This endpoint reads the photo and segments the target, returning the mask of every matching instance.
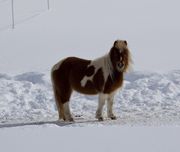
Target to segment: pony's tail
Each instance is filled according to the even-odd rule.
[[[59,119],[61,119],[65,120],[64,110],[63,103],[61,101],[60,95],[59,95],[57,90],[54,90],[54,94],[56,102],[56,104],[58,111],[59,115]]]
[[[56,86],[53,75],[53,71],[51,71],[51,78],[52,84],[54,95],[55,100],[58,112],[59,116],[59,119],[61,119],[65,120],[65,117],[63,104],[61,100],[61,96],[60,93],[59,93],[57,88],[56,87]]]

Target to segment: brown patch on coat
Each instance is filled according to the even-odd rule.
[[[87,68],[86,72],[86,76],[90,77],[91,76],[93,75],[95,71],[95,67],[93,66],[91,66]]]
[[[113,78],[109,76],[105,84],[104,90],[103,93],[108,94],[109,94],[115,91],[121,87],[123,83],[123,73],[120,73],[117,72],[113,73]]]
[[[94,76],[93,80],[93,84],[94,84],[96,89],[97,89],[98,92],[102,92],[104,87],[104,80],[105,82],[102,69],[100,68],[96,73]]]

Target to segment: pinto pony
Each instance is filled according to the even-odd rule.
[[[122,40],[118,40],[114,42],[114,43],[108,54],[94,60],[87,60],[75,57],[69,57],[62,60],[53,66],[51,73],[52,84],[56,103],[59,114],[59,119],[63,119],[66,121],[74,121],[70,111],[69,104],[71,94],[73,90],[77,91],[77,92],[90,95],[94,95],[98,94],[99,96],[98,107],[96,113],[96,117],[99,121],[103,120],[102,112],[106,99],[107,101],[107,116],[112,119],[117,119],[112,110],[113,104],[114,96],[118,88],[122,87],[123,81],[123,75],[127,70],[131,62],[130,53],[126,41]]]

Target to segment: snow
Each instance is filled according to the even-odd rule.
[[[180,147],[179,143],[180,137],[179,127],[111,127],[113,128],[106,127],[92,128],[94,127],[78,128],[65,127],[61,128],[52,126],[39,126],[41,127],[33,126],[24,128],[16,128],[6,129],[0,130],[0,141],[1,145],[0,147],[2,151],[11,152],[11,151],[20,152],[26,151],[27,152],[37,152],[41,151],[46,152],[53,151],[70,152],[74,151],[83,152],[83,151],[90,152],[95,151],[99,152],[120,151],[133,152],[131,151],[144,152],[167,152],[171,151],[175,152],[179,152]]]
[[[180,130],[180,70],[173,69],[180,69],[179,51],[180,49],[179,40],[180,38],[179,1],[175,0],[170,1],[156,0],[151,0],[147,1],[139,0],[133,1],[129,0],[123,1],[113,0],[109,1],[99,0],[78,0],[74,1],[62,0],[50,0],[50,11],[47,10],[47,0],[18,0],[14,1],[15,7],[15,30],[10,29],[11,25],[11,0],[0,0],[0,151],[10,152],[55,151],[64,151],[68,152],[77,151],[102,151],[153,152],[167,152],[171,151],[175,152],[179,152]],[[97,96],[87,96],[79,94],[75,92],[71,99],[71,109],[76,123],[66,123],[61,121],[57,121],[58,117],[57,111],[53,97],[52,87],[50,81],[50,68],[61,59],[68,56],[76,56],[89,59],[94,59],[108,52],[115,39],[124,39],[128,41],[134,63],[133,68],[136,70],[126,75],[123,88],[118,91],[115,100],[114,108],[118,119],[113,121],[106,118],[106,107],[104,110],[105,122],[98,122],[94,117],[97,106]]]
[[[75,119],[76,123],[66,124],[70,126],[89,126],[120,125],[140,125],[151,126],[174,125],[180,125],[180,71],[175,70],[165,73],[154,73],[134,71],[125,75],[125,81],[123,87],[119,90],[117,92],[115,99],[114,109],[118,119],[114,121],[112,121],[106,118],[106,106],[104,109],[104,113],[106,121],[98,123],[95,118],[95,113],[97,106],[97,96],[88,96],[74,92],[71,98],[71,110]],[[30,123],[52,123],[57,124],[58,115],[53,95],[49,72],[48,71],[44,73],[36,72],[30,72],[14,75],[0,74],[0,123],[1,127],[11,125],[18,126],[18,122],[23,125]],[[63,125],[62,121],[59,125]]]

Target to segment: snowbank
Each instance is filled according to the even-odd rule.
[[[134,125],[138,124],[149,125],[174,124],[180,124],[180,71],[172,71],[164,74],[153,73],[137,72],[132,72],[125,76],[125,82],[123,87],[116,95],[114,108],[116,113],[118,117],[118,121],[106,121],[100,124],[114,124],[118,125],[121,124]],[[49,73],[30,72],[12,76],[5,74],[0,74],[0,124],[19,122],[44,121],[51,120],[55,120],[58,118],[57,111],[53,97],[52,88],[50,80]],[[80,116],[79,120],[80,119],[85,119],[89,120],[94,119],[94,117],[97,105],[97,96],[86,96],[76,93],[74,93],[71,99],[71,108],[74,116]],[[80,125],[86,125],[85,123]]]

